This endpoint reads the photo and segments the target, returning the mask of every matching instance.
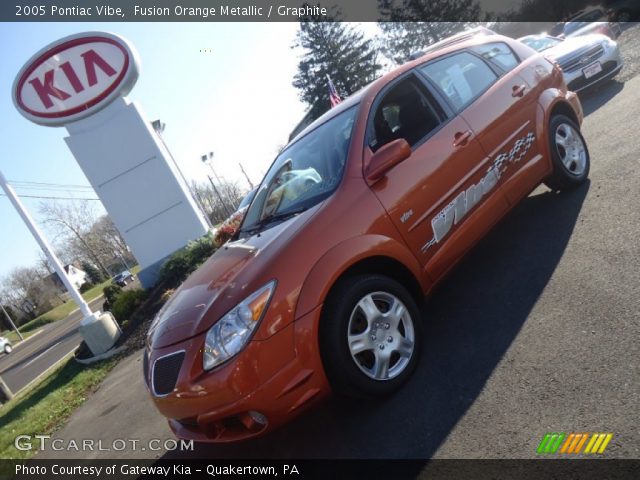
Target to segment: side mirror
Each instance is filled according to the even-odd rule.
[[[405,139],[397,139],[381,147],[372,157],[365,173],[365,177],[370,185],[380,179],[390,170],[396,165],[408,158],[411,154],[411,148]]]

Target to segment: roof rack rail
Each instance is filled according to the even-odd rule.
[[[428,53],[457,44],[479,35],[494,35],[497,33],[486,27],[479,26],[453,35],[435,43],[420,51],[414,52],[409,55],[409,60],[414,60]]]

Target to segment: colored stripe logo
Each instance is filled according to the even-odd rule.
[[[603,454],[613,436],[613,433],[555,433],[546,433],[537,448],[536,454],[577,454],[581,453],[586,454]]]

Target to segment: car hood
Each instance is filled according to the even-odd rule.
[[[570,37],[559,44],[541,52],[546,56],[559,61],[578,56],[604,41],[609,41],[608,37],[600,34],[594,34],[578,37]]]
[[[272,278],[262,278],[273,260],[295,234],[314,214],[320,208],[320,204],[298,215],[248,238],[231,242],[220,248],[178,288],[156,316],[149,330],[147,343],[148,347],[158,349],[188,339],[209,329],[228,311]]]

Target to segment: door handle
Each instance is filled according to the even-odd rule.
[[[512,87],[512,97],[523,97],[524,93],[525,93],[526,87],[525,85],[517,85]]]
[[[454,135],[454,139],[453,146],[456,147],[462,147],[467,145],[469,140],[470,139],[472,134],[471,131],[467,131],[463,132],[458,132]]]

